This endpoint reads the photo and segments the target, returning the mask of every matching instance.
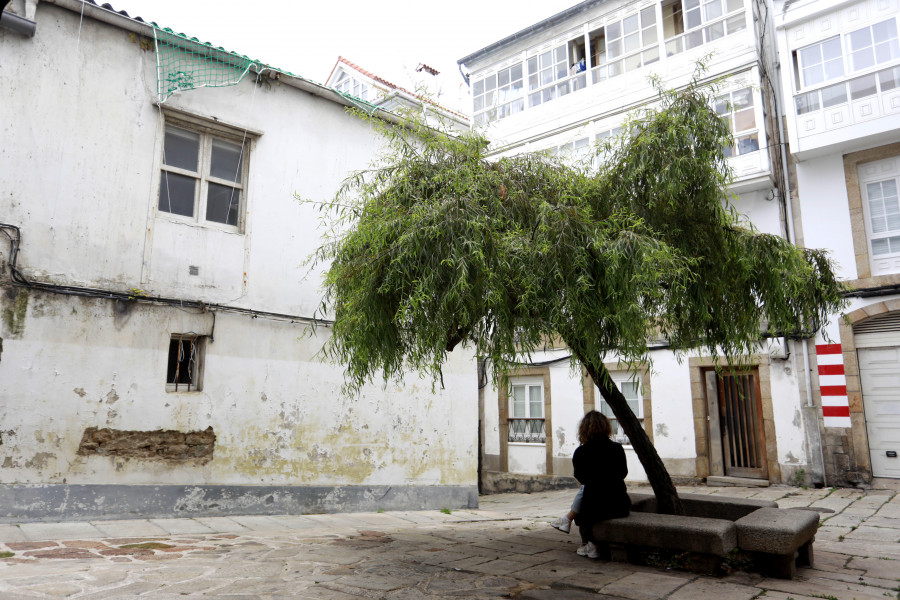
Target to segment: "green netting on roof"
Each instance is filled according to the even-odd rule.
[[[167,28],[161,28],[153,24],[156,51],[158,84],[158,100],[163,102],[176,92],[204,87],[219,87],[236,85],[252,70],[258,73],[268,70],[295,76],[288,72],[273,68],[261,62],[247,57],[175,32]]]

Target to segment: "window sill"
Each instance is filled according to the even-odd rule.
[[[528,447],[537,446],[545,446],[547,442],[513,442],[512,441],[508,442],[508,446],[524,446]]]
[[[219,224],[212,222],[196,222],[193,218],[183,217],[169,213],[164,212],[157,210],[156,218],[162,220],[175,224],[197,228],[210,231],[215,231],[221,233],[239,236],[244,236],[245,232],[235,227]]]

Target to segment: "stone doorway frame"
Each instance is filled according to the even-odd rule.
[[[705,377],[704,372],[717,366],[728,368],[723,357],[689,357],[689,364],[696,453],[696,477],[707,478],[711,475],[711,464],[708,414]],[[768,481],[772,483],[782,483],[782,475],[778,460],[774,411],[772,400],[769,355],[754,355],[746,357],[746,367],[758,369],[760,393],[768,472]]]

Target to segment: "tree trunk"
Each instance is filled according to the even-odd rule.
[[[585,367],[599,389],[604,400],[608,403],[620,425],[629,439],[644,469],[657,500],[657,509],[659,513],[684,515],[684,509],[673,483],[663,463],[638,419],[630,408],[624,396],[612,381],[606,368],[601,363],[597,367],[586,361],[570,344],[570,347]]]

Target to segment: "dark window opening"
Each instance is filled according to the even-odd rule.
[[[201,357],[201,336],[183,335],[172,335],[169,346],[166,386],[167,391],[200,391]]]

